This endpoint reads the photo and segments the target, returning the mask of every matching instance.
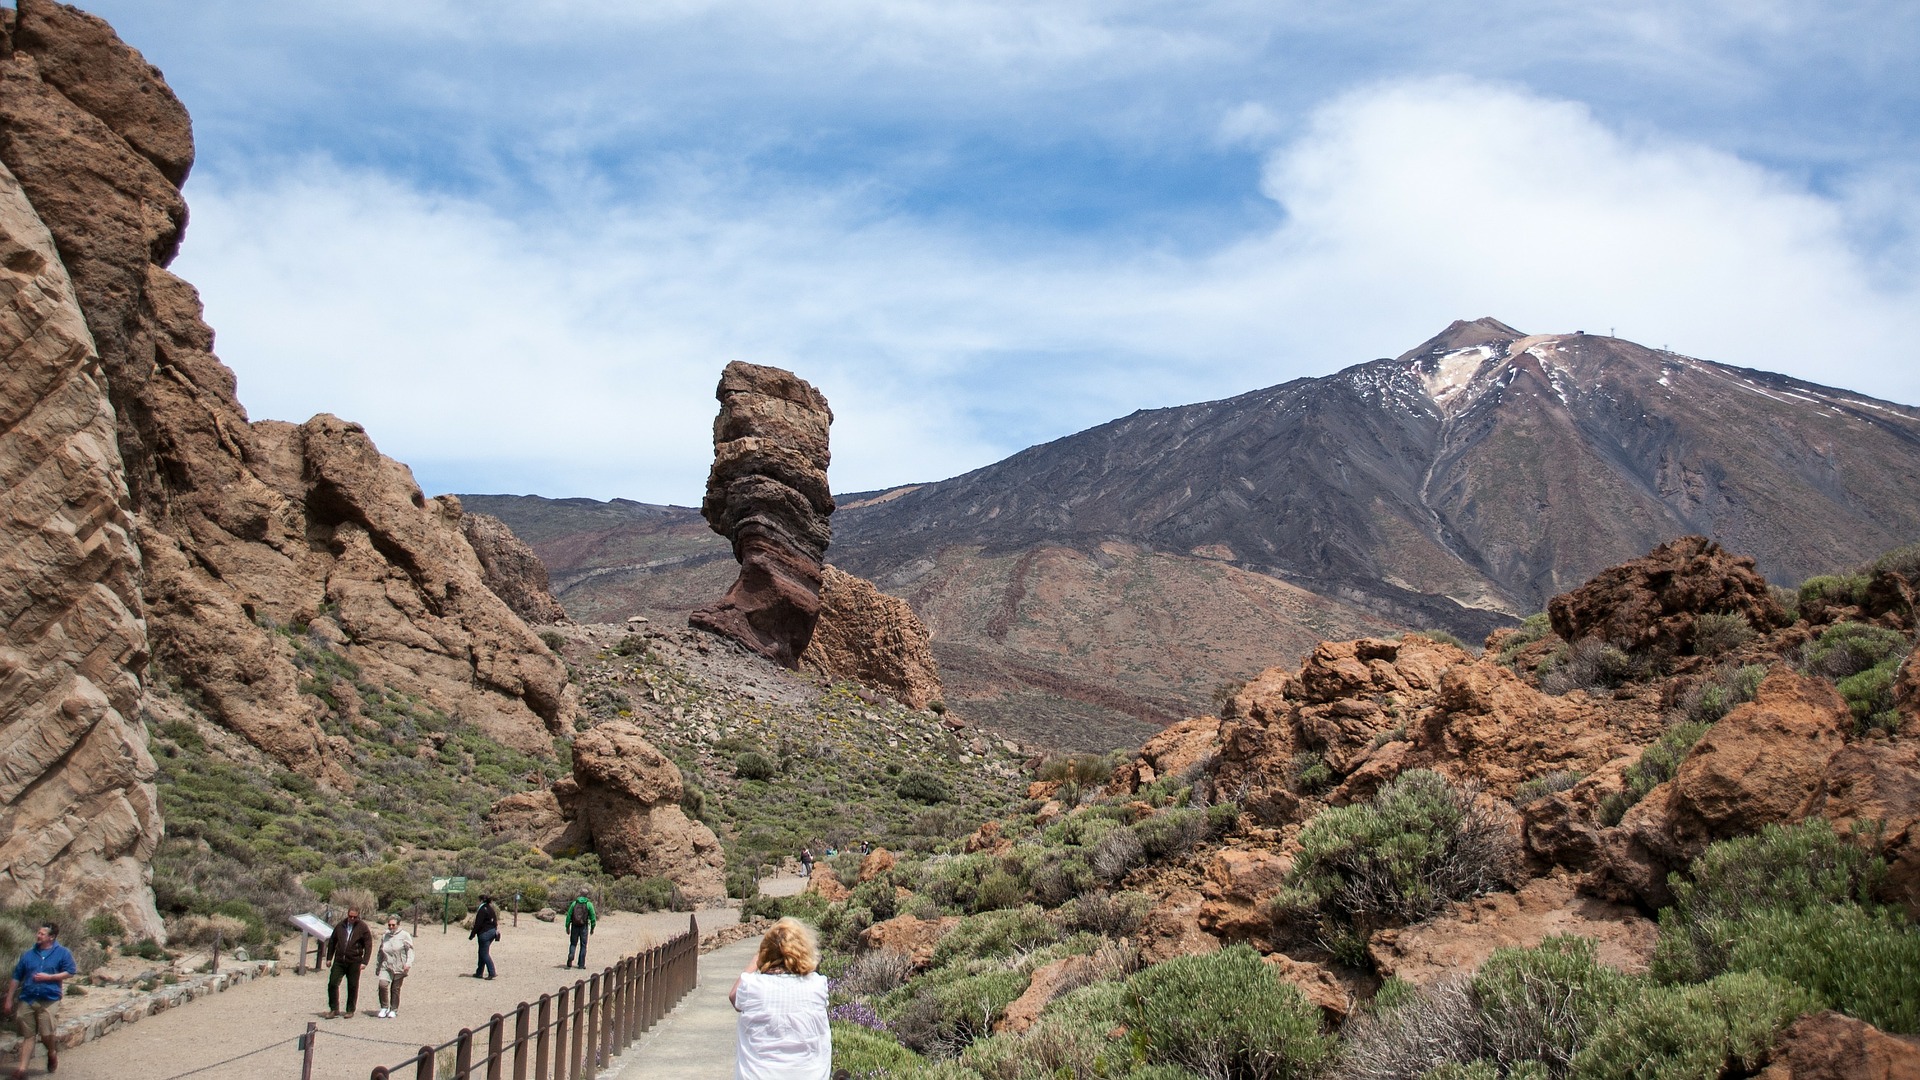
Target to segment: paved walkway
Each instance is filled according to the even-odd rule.
[[[761,939],[753,936],[699,957],[699,984],[681,1003],[602,1074],[603,1080],[724,1080],[735,1075],[735,1013],[727,997],[736,978],[756,953]]]

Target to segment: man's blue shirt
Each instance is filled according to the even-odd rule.
[[[72,953],[65,946],[55,942],[45,951],[32,946],[23,954],[13,969],[12,978],[20,984],[19,999],[27,1001],[57,1001],[61,999],[63,983],[58,981],[41,982],[33,980],[33,975],[40,973],[60,973],[77,974],[77,969]]]

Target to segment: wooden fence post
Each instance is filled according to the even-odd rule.
[[[587,985],[585,980],[579,980],[574,984],[573,993],[571,1036],[569,1052],[569,1080],[581,1077],[583,1063],[586,993]]]
[[[558,991],[556,1002],[554,1049],[552,1080],[572,1080],[572,1074],[567,1068],[568,1050],[570,987],[563,987]]]
[[[303,1058],[301,1076],[301,1080],[312,1080],[312,1073],[315,1054],[315,1046],[317,1039],[317,1022],[309,1021],[303,1045]],[[31,1048],[31,1039],[26,1043]]]
[[[513,1069],[513,1080],[527,1080],[528,1043],[530,1032],[529,1004],[523,1001],[518,1005],[515,1015],[515,1023]]]
[[[488,1043],[486,1076],[487,1080],[503,1080],[502,1071],[504,1052],[503,1038],[504,1034],[504,1021],[501,1014],[495,1013],[490,1020],[488,1030]]]
[[[453,1080],[471,1080],[473,1035],[471,1029],[462,1028],[458,1035],[455,1048],[456,1054]]]

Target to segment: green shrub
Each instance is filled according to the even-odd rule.
[[[1497,661],[1511,667],[1520,651],[1552,633],[1550,617],[1546,612],[1539,612],[1524,619],[1518,628],[1506,634],[1499,640],[1500,650]]]
[[[1412,922],[1431,914],[1449,902],[1489,892],[1505,883],[1514,870],[1518,852],[1513,832],[1475,805],[1474,792],[1453,787],[1445,778],[1429,770],[1410,770],[1383,787],[1372,803],[1331,809],[1315,816],[1299,834],[1300,850],[1276,903],[1281,911],[1314,912],[1363,929],[1396,922]]]
[[[1840,622],[1824,630],[1805,651],[1801,666],[1803,673],[1839,679],[1865,671],[1886,660],[1912,648],[1900,632],[1881,627],[1855,622]]]
[[[109,944],[123,936],[125,932],[124,926],[118,917],[110,913],[101,913],[88,918],[85,923],[85,930],[88,936],[104,944]]]
[[[1893,690],[1902,656],[1896,655],[1856,674],[1839,679],[1835,687],[1847,704],[1855,719],[1856,732],[1863,735],[1876,728],[1892,731],[1899,729],[1900,718],[1896,709]]]
[[[1803,611],[1829,606],[1864,605],[1871,578],[1863,574],[1823,575],[1810,578],[1803,582],[1798,593],[1798,607]]]
[[[1043,910],[1033,904],[1008,910],[989,911],[965,918],[943,937],[936,946],[931,962],[936,968],[963,959],[997,957],[1054,943],[1061,939],[1061,932]]]
[[[919,1075],[925,1060],[891,1036],[854,1023],[836,1020],[830,1022],[832,1046],[832,1070],[836,1076],[843,1072],[852,1077]]]
[[[1291,789],[1301,794],[1311,795],[1320,793],[1332,786],[1336,778],[1331,768],[1326,762],[1323,754],[1315,751],[1303,751],[1294,755],[1289,762],[1288,769]]]
[[[758,751],[748,751],[738,755],[735,760],[735,776],[740,779],[765,781],[773,778],[778,772],[778,768],[773,759]]]
[[[1402,640],[1409,638],[1422,638],[1437,643],[1448,645],[1465,650],[1466,646],[1458,637],[1447,631],[1439,629],[1422,629],[1407,632],[1402,635]]]
[[[950,786],[940,777],[924,771],[916,771],[905,774],[895,787],[896,794],[903,799],[930,805],[948,801],[952,796]]]
[[[624,657],[642,656],[647,653],[648,649],[647,639],[640,635],[625,635],[614,647],[613,652],[617,655]]]
[[[1920,932],[1891,910],[1871,911],[1851,903],[1833,906],[1763,912],[1739,921],[1727,964],[1730,971],[1765,974],[1799,985],[1820,1000],[1816,1005],[1836,1008],[1892,1034],[1920,1034]]]
[[[1689,721],[1710,724],[1720,719],[1738,705],[1753,700],[1766,674],[1766,666],[1756,664],[1734,668],[1724,665],[1710,677],[1690,687],[1682,697],[1680,705]]]
[[[970,971],[958,965],[915,981],[886,999],[888,1027],[903,1044],[921,1053],[937,1057],[953,1057],[969,1043],[990,1033],[993,1023],[1026,988],[1028,977],[1018,970],[1001,967]]]
[[[561,652],[566,642],[565,637],[556,631],[548,629],[539,632],[538,637],[549,650],[557,654]]]
[[[1525,781],[1516,788],[1512,801],[1516,807],[1523,807],[1548,796],[1572,788],[1585,776],[1580,771],[1558,770]]]
[[[1616,687],[1630,680],[1635,672],[1635,664],[1631,657],[1621,649],[1596,637],[1586,637],[1565,648],[1543,663],[1538,670],[1541,688],[1550,694],[1561,695],[1576,689],[1591,689]]]
[[[1168,859],[1184,853],[1205,838],[1209,830],[1206,811],[1191,806],[1161,810],[1145,818],[1132,827],[1144,853],[1152,859]]]
[[[1709,613],[1696,616],[1692,629],[1692,648],[1695,655],[1718,656],[1739,647],[1754,637],[1753,627],[1744,615],[1737,613]]]
[[[1712,724],[1689,720],[1672,725],[1652,744],[1645,749],[1638,761],[1627,769],[1624,776],[1625,789],[1604,798],[1600,808],[1603,822],[1609,826],[1618,824],[1627,811],[1655,787],[1671,779],[1695,744],[1710,730]]]
[[[1598,962],[1592,940],[1575,937],[1550,937],[1534,948],[1497,950],[1472,978],[1471,986],[1479,1018],[1477,1053],[1511,1067],[1523,1062],[1540,1062],[1556,1075],[1561,1075],[1602,1020],[1636,994],[1637,981]]]
[[[1661,932],[1651,971],[1663,982],[1699,982],[1725,971],[1735,928],[1746,917],[1770,910],[1800,912],[1869,901],[1887,872],[1885,862],[1837,833],[1823,817],[1795,825],[1768,825],[1758,834],[1713,843],[1691,863],[1686,879],[1677,873],[1669,877],[1675,903],[1660,914]]]
[[[1253,949],[1238,944],[1212,954],[1184,956],[1147,968],[1127,981],[1127,1013],[1133,1037],[1138,1040],[1149,1063],[1182,1067],[1202,1076],[1226,1078],[1283,1078],[1311,1076],[1334,1050],[1334,1040],[1321,1034],[1318,1012],[1294,987],[1281,981]]]
[[[1578,1080],[1714,1080],[1734,1068],[1736,1075],[1750,1075],[1764,1065],[1767,1053],[1781,1032],[1796,1017],[1820,1007],[1812,995],[1788,982],[1750,973],[1730,973],[1703,984],[1678,987],[1649,987],[1602,1020],[1587,1044],[1573,1060],[1571,1074]]]

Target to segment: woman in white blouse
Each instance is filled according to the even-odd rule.
[[[791,917],[779,920],[763,937],[755,959],[738,978],[729,996],[739,1015],[737,1025],[736,1077],[740,1080],[827,1080],[831,1072],[832,1051],[828,1011],[828,980],[817,972],[818,948],[813,930]]]

